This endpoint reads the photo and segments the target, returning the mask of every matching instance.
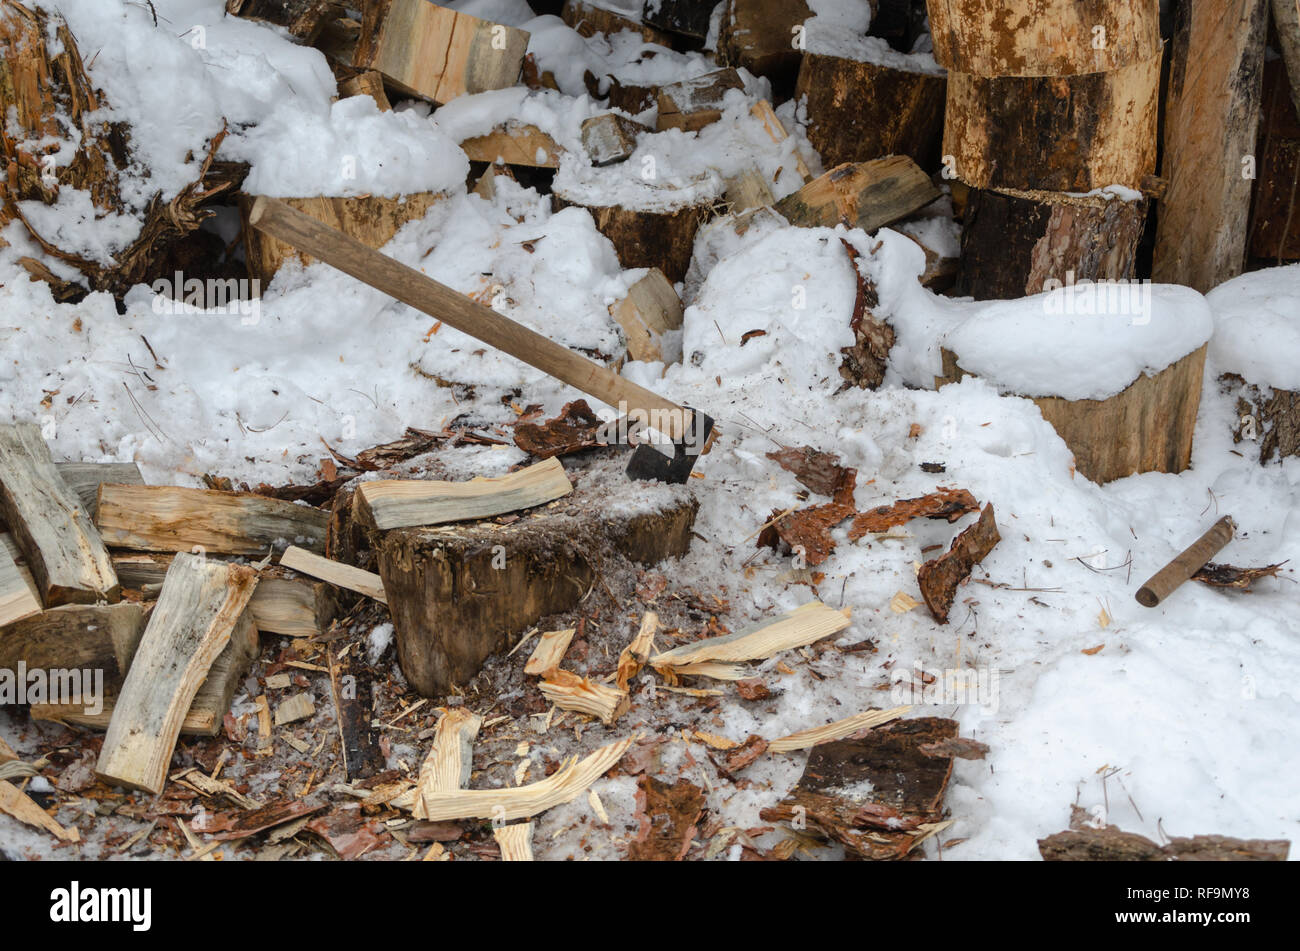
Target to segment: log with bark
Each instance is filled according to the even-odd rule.
[[[939,197],[940,193],[925,173],[908,156],[889,156],[862,163],[849,163],[837,166],[781,200],[775,207],[791,224],[803,227],[833,227],[839,224],[871,231],[899,220]]]
[[[179,554],[169,569],[159,601],[153,610],[117,701],[100,754],[95,773],[107,783],[159,793],[185,716],[216,661],[233,639],[244,643],[254,630],[247,606],[258,580],[252,568],[215,562],[187,554]]]
[[[723,101],[728,90],[744,90],[744,84],[735,68],[725,68],[698,77],[660,86],[658,92],[658,107],[657,130],[679,129],[685,132],[697,131],[719,120],[722,115]]]
[[[1083,192],[1114,185],[1140,190],[1156,169],[1157,117],[1162,56],[1158,49],[1152,57],[1112,71],[1063,77],[981,77],[953,71],[948,74],[943,150],[956,177],[971,187],[1068,192]]]
[[[1244,266],[1254,153],[1261,100],[1267,0],[1189,0],[1176,6],[1165,107],[1161,175],[1169,183],[1158,213],[1152,277],[1156,282],[1185,284],[1204,292],[1241,273]]]
[[[808,138],[827,166],[872,160],[893,154],[908,155],[924,170],[932,172],[938,168],[944,125],[946,80],[942,73],[904,70],[891,66],[812,53],[804,55],[794,94],[806,104]]]
[[[1124,390],[1103,400],[1069,400],[1059,397],[1029,397],[1073,452],[1076,470],[1094,482],[1103,483],[1144,471],[1181,472],[1190,465],[1193,435],[1200,401],[1206,346],[1201,346],[1153,375],[1141,374]],[[944,376],[935,379],[937,385],[957,381],[966,375],[959,364],[960,357],[943,348]]]
[[[744,67],[752,73],[770,78],[780,100],[787,98],[795,83],[802,54],[799,29],[813,14],[805,0],[726,0],[727,6],[723,13],[718,41],[719,58],[729,65]]]
[[[69,603],[92,603],[99,600],[116,601],[120,596],[120,586],[104,544],[85,507],[68,486],[52,462],[40,429],[33,424],[0,425],[0,510],[34,580],[43,604],[48,607]]]
[[[669,500],[631,515],[605,512],[581,492],[548,509],[506,525],[486,523],[430,528],[396,529],[385,534],[379,552],[379,568],[396,632],[398,656],[408,683],[423,696],[437,696],[473,677],[490,654],[508,648],[519,634],[541,618],[571,609],[589,590],[601,565],[622,558],[649,565],[688,551],[697,502]]]
[[[565,0],[561,12],[562,20],[582,36],[589,38],[597,33],[612,34],[628,30],[639,33],[645,42],[668,47],[672,45],[671,36],[662,30],[640,20],[582,0]]]
[[[1251,258],[1269,265],[1277,265],[1300,258],[1300,116],[1289,91],[1300,82],[1293,84],[1289,81],[1289,69],[1279,59],[1264,65],[1263,110],[1257,140],[1257,176],[1253,189],[1248,250]]]
[[[1158,0],[928,0],[929,21],[935,60],[947,69],[987,77],[1014,76],[1065,76],[1114,70],[1158,55],[1161,45]]]
[[[612,241],[622,267],[626,269],[658,267],[673,283],[683,280],[690,265],[695,236],[700,226],[713,215],[715,203],[714,199],[701,199],[676,207],[655,207],[650,210],[627,205],[598,206],[585,204],[558,187],[553,194],[557,209],[571,205],[586,207],[595,220],[597,229]]]
[[[226,0],[226,12],[230,15],[266,22],[285,28],[294,39],[306,45],[311,45],[318,39],[328,22],[341,16],[344,12],[344,4],[335,0]]]
[[[372,69],[382,73],[389,84],[401,92],[443,104],[459,96],[513,86],[519,78],[530,35],[526,31],[491,22],[423,0],[370,0],[364,7],[359,39],[352,64],[359,69]]]
[[[1136,276],[1137,252],[1146,219],[1148,200],[1127,200],[1117,196],[970,189],[963,222],[960,256],[957,261],[954,294],[982,300],[1013,299],[1041,292],[1053,282],[1059,287],[1073,281],[1129,280]]]

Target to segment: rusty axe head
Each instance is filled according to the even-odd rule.
[[[650,444],[643,442],[635,448],[626,470],[629,477],[638,480],[654,480],[669,483],[681,484],[686,482],[699,455],[708,447],[714,426],[714,419],[698,410],[689,407],[693,421],[681,438],[673,443],[673,457],[669,457]]]

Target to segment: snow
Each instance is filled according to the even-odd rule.
[[[814,15],[804,22],[804,48],[811,53],[858,61],[905,71],[943,75],[946,71],[937,64],[928,50],[909,53],[902,53],[893,49],[884,38],[865,35],[871,21],[871,4],[865,0],[811,0],[808,5]]]
[[[1300,283],[1300,263],[1243,274],[1213,289],[1206,297],[1215,313],[1215,329],[1209,352],[1210,361],[1218,372],[1233,372],[1242,376],[1250,383],[1294,391],[1300,390]]]
[[[945,346],[957,355],[961,368],[995,382],[1002,391],[1027,396],[1058,396],[1069,400],[1109,398],[1123,390],[1142,373],[1153,375],[1204,344],[1210,337],[1214,322],[1208,305],[1199,293],[1183,286],[1112,282],[1082,282],[1019,300],[993,302],[980,307],[946,335]]]
[[[911,714],[952,716],[991,752],[984,761],[957,761],[949,789],[945,860],[1037,858],[1036,840],[1065,828],[1072,802],[1150,838],[1201,833],[1297,839],[1294,780],[1300,765],[1293,727],[1300,713],[1300,629],[1292,568],[1246,595],[1188,583],[1155,610],[1136,605],[1133,589],[1226,512],[1241,528],[1221,558],[1241,566],[1300,560],[1300,459],[1262,465],[1233,452],[1234,398],[1206,385],[1188,472],[1139,474],[1101,487],[1074,472],[1071,453],[1031,401],[1006,393],[1105,396],[1209,341],[1212,369],[1295,390],[1300,267],[1253,271],[1203,296],[1183,287],[1151,286],[1149,307],[1136,313],[1079,313],[1079,287],[1023,300],[983,303],[939,297],[919,285],[924,252],[898,230],[796,229],[764,213],[740,237],[720,223],[701,230],[688,280],[680,365],[624,364],[623,375],[717,417],[720,435],[690,484],[701,503],[691,552],[663,569],[671,585],[725,598],[732,631],[817,598],[854,611],[841,645],[871,640],[877,651],[789,653],[754,666],[778,692],[761,704],[739,703],[727,689],[709,729],[741,742],[750,732],[773,738],[886,704],[893,669],[997,672],[997,703],[919,705]],[[16,263],[31,247],[10,224],[0,265],[0,418],[42,422],[56,460],[138,461],[148,482],[197,485],[205,473],[274,484],[314,481],[326,442],[345,455],[400,436],[408,425],[437,430],[460,418],[490,430],[536,402],[550,415],[579,393],[321,264],[287,264],[248,312],[160,313],[149,287],[134,288],[121,315],[108,294],[60,305]],[[334,84],[320,56],[267,27],[221,16],[221,0],[158,1],[159,29],[144,6],[111,0],[61,0],[117,116],[151,131],[136,143],[154,188],[173,193],[196,173],[186,150],[231,123],[230,153],[249,156],[261,186],[333,182],[339,148],[375,163],[366,187],[398,182],[436,191],[465,172],[445,143],[508,118],[544,125],[564,144],[594,107],[582,88],[469,96],[429,116],[417,108],[380,116],[356,99],[330,105]],[[608,309],[641,273],[624,270],[585,208],[552,209],[550,197],[500,178],[491,202],[457,188],[382,250],[564,344],[613,363],[626,354]],[[959,593],[950,624],[940,628],[923,608],[897,615],[888,604],[899,590],[919,599],[913,567],[971,522],[911,522],[889,537],[849,542],[842,527],[815,589],[782,558],[755,550],[751,534],[775,511],[799,504],[800,484],[764,456],[781,445],[832,450],[857,471],[859,509],[954,486],[994,506],[1003,539]],[[790,156],[748,116],[756,90],[729,99],[723,120],[697,134],[646,134],[632,160],[601,177],[567,156],[555,179],[590,199],[653,202],[669,183],[707,197],[747,161],[771,178]],[[807,753],[764,756],[746,770],[744,789],[719,780],[703,745],[675,733],[665,739],[656,775],[708,788],[710,813],[728,827],[748,828],[799,779]],[[540,817],[534,842],[539,858],[619,856],[635,812],[635,780],[624,775],[593,786],[621,839],[601,828],[585,795]],[[838,367],[858,286],[846,240],[898,337],[882,389],[843,388]],[[98,255],[125,239],[123,221],[86,222],[86,207],[70,194],[48,220]],[[516,448],[464,447],[436,453],[447,478],[500,474],[524,457]],[[612,730],[587,727],[584,752],[643,725],[662,707],[639,678],[632,713]],[[956,236],[943,208],[924,222],[899,226],[947,254]],[[42,835],[0,818],[0,847],[51,854]],[[976,377],[933,391],[942,341]],[[366,645],[401,684],[386,622],[369,630]],[[393,742],[390,766],[418,765],[427,743]],[[38,744],[16,737],[7,714],[0,729],[30,761]],[[461,4],[518,19],[519,3]],[[292,117],[299,140],[257,124]],[[656,158],[657,186],[639,179],[644,158]],[[206,24],[205,51],[179,35]],[[78,819],[76,802],[60,810],[61,822]],[[553,25],[556,52],[569,40]]]

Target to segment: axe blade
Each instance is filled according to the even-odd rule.
[[[673,443],[674,455],[670,458],[649,443],[642,443],[636,447],[626,469],[627,475],[634,480],[652,480],[681,485],[687,481],[698,457],[707,445],[715,423],[714,418],[688,406],[693,417],[690,431],[686,432],[681,440]]]

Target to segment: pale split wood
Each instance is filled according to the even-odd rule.
[[[362,525],[378,530],[439,524],[485,518],[543,504],[570,494],[573,487],[558,459],[553,457],[504,476],[493,478],[480,477],[466,482],[451,482],[435,480],[382,480],[361,483],[354,494],[354,515]]]
[[[413,816],[418,819],[429,819],[426,802],[437,794],[453,792],[464,787],[471,775],[473,743],[482,725],[482,718],[463,707],[452,707],[443,714],[436,727],[432,745],[420,769],[418,783],[414,793]]]
[[[819,601],[812,601],[789,613],[736,633],[705,639],[656,655],[650,659],[650,666],[675,668],[707,661],[737,662],[764,659],[782,651],[807,645],[843,630],[849,626],[850,620],[846,613],[830,608]]]
[[[544,675],[558,667],[574,636],[576,629],[571,628],[543,633],[525,665],[524,673],[528,675]]]
[[[650,362],[666,361],[661,339],[668,332],[681,329],[684,311],[682,303],[673,284],[659,268],[651,267],[646,274],[628,289],[627,296],[609,306],[609,312],[625,333],[628,356],[633,360]]]
[[[765,132],[779,145],[788,137],[788,133],[768,100],[760,99],[751,109],[751,114],[763,123]],[[806,183],[813,177],[809,168],[799,152],[797,143],[794,148],[794,156],[798,173]]]
[[[626,690],[611,687],[562,669],[552,669],[539,684],[539,688],[546,699],[561,709],[587,714],[598,718],[608,727],[630,708],[630,701]]]
[[[486,134],[465,139],[459,145],[471,161],[542,168],[558,168],[560,157],[563,150],[550,135],[533,125],[506,123]]]
[[[638,632],[621,653],[618,661],[616,679],[617,686],[620,690],[627,691],[631,680],[647,662],[659,624],[659,618],[657,612],[647,611],[643,617]]]
[[[239,624],[259,579],[250,567],[220,563],[183,553],[173,561],[120,695],[103,744],[96,771],[105,782],[159,793],[186,713],[217,658],[229,642],[233,630]]]
[[[478,818],[502,821],[530,818],[576,798],[619,761],[639,735],[634,735],[603,747],[580,761],[575,757],[545,780],[519,787],[485,790],[457,790],[440,792],[424,796],[425,818],[432,821]]]
[[[295,544],[322,553],[327,535],[329,513],[321,509],[254,494],[172,486],[101,485],[97,523],[105,541],[114,546],[147,551],[190,552],[198,548],[203,553],[243,555],[260,555],[273,547]]]
[[[688,676],[703,676],[722,681],[736,681],[747,677],[746,671],[737,664],[708,661],[701,661],[661,668],[661,672],[671,672],[675,677]]]
[[[0,538],[0,627],[39,613],[42,609],[41,601],[32,576],[23,563],[18,562],[23,558],[8,533],[1,533]]]
[[[54,466],[62,479],[79,499],[93,519],[97,510],[99,485],[107,483],[145,485],[144,479],[136,463],[103,463],[57,462]]]
[[[859,731],[877,726],[898,718],[911,709],[907,704],[884,710],[870,710],[818,727],[796,732],[770,742],[767,747],[768,751],[780,753],[806,749],[816,745],[845,738]]]
[[[290,546],[280,558],[280,565],[387,604],[381,578],[378,574],[323,557],[296,546]]]
[[[310,695],[304,692],[293,695],[278,703],[274,712],[273,724],[278,727],[290,724],[313,716],[315,712],[315,706]]]
[[[25,559],[43,603],[48,607],[66,603],[92,603],[100,600],[117,601],[120,596],[120,586],[106,548],[86,509],[58,473],[38,426],[27,423],[0,426],[0,511]]]
[[[493,832],[494,837],[500,847],[502,861],[514,861],[529,862],[533,861],[532,838],[534,823],[528,822],[494,827]]]
[[[65,842],[75,843],[80,841],[79,831],[75,828],[65,828],[58,823],[25,794],[8,781],[0,781],[0,811],[25,824],[39,828],[50,833]]]
[[[775,207],[791,224],[802,227],[833,227],[839,224],[871,231],[903,218],[939,197],[940,192],[910,157],[894,155],[861,163],[845,163],[830,170],[779,201]]]

